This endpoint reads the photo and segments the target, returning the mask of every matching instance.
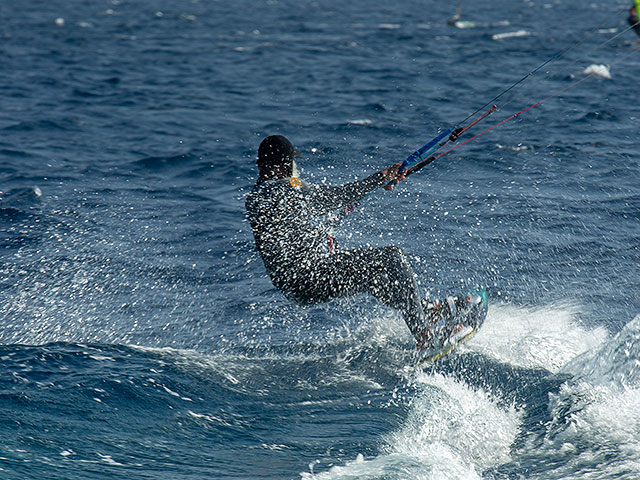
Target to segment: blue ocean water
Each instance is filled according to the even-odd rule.
[[[0,3],[0,94],[0,479],[140,479],[635,479],[640,477],[640,295],[640,202],[637,89],[640,64],[634,32],[625,31],[628,1],[461,1],[463,24],[447,25],[458,5],[450,2],[314,1],[32,0]],[[343,183],[400,161],[442,129],[463,118],[558,52],[563,54],[501,99],[500,109],[472,131],[476,134],[550,95],[556,96],[439,159],[391,192],[376,192],[339,227],[341,246],[398,244],[408,255],[424,293],[436,297],[484,284],[491,304],[486,324],[472,342],[434,368],[416,369],[413,341],[399,316],[364,295],[306,309],[287,302],[268,280],[244,215],[244,199],[256,178],[255,157],[260,139],[275,132],[288,136],[302,152],[302,177],[313,182]]]

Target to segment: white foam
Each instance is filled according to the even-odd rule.
[[[523,151],[527,150],[531,148],[525,145],[519,144],[516,146],[512,146],[499,144],[495,144],[498,149],[508,149],[516,152]]]
[[[388,309],[377,309],[364,321],[359,322],[356,326],[355,331],[341,331],[339,339],[352,338],[359,344],[387,345],[391,341],[394,343],[404,343],[409,341],[411,335],[404,322],[399,315]]]
[[[454,25],[455,27],[460,29],[469,28],[474,28],[476,27],[476,23],[471,21],[455,21]]]
[[[567,402],[571,402],[571,412],[565,417],[561,417],[558,423],[563,424],[563,429],[556,434],[547,436],[544,448],[554,452],[561,447],[574,453],[572,469],[560,467],[556,470],[557,478],[567,478],[567,470],[578,468],[584,470],[599,464],[601,475],[597,478],[640,478],[640,415],[640,389],[625,390],[612,386],[595,386],[587,382],[564,385],[558,395],[550,395],[556,416],[565,411]],[[610,455],[613,451],[617,452],[615,456]]]
[[[412,409],[405,426],[401,431],[393,435],[389,443],[392,451],[431,463],[443,452],[449,452],[448,457],[457,457],[457,463],[465,470],[482,472],[486,468],[499,465],[510,460],[509,449],[517,433],[520,422],[520,415],[514,408],[504,409],[498,406],[490,395],[480,389],[475,389],[452,378],[437,374],[428,374],[419,371],[415,383],[423,387],[423,392],[412,401]],[[444,466],[448,470],[450,466],[448,460]]]
[[[504,304],[490,304],[486,322],[474,339],[464,347],[491,357],[501,362],[526,368],[542,368],[554,373],[558,371],[572,359],[584,352],[595,348],[602,343],[607,336],[606,330],[602,326],[589,331],[578,323],[580,313],[577,307],[570,305],[552,305],[535,308],[516,307]]]
[[[302,480],[341,480],[383,479],[408,478],[406,475],[404,477],[393,475],[393,472],[408,471],[403,458],[396,455],[381,456],[365,460],[362,454],[358,454],[355,460],[342,466],[333,466],[327,471],[319,473],[314,473],[314,463],[309,465],[309,472],[301,472],[300,475]],[[429,478],[423,475],[414,477],[413,474],[411,478],[424,479]]]
[[[99,452],[96,452],[102,462],[108,464],[108,465],[119,466],[126,466],[122,463],[120,463],[114,460],[113,459],[110,455],[104,455]]]
[[[438,480],[444,478],[466,480],[480,479],[482,471],[491,466],[497,466],[510,460],[510,446],[516,437],[521,419],[520,413],[513,408],[506,409],[499,407],[489,395],[481,390],[475,390],[451,378],[436,374],[432,375],[419,371],[414,380],[419,391],[410,404],[411,408],[407,419],[401,428],[386,439],[381,455],[368,459],[359,454],[353,461],[318,474],[313,474],[313,465],[310,465],[310,472],[300,473],[303,480],[340,480],[369,478]]]
[[[348,124],[357,125],[370,125],[372,124],[372,120],[368,119],[355,119],[351,120],[348,120]]]
[[[594,349],[588,353],[577,358],[563,369],[563,372],[573,375],[576,379],[586,379],[593,384],[606,385],[613,384],[622,389],[631,389],[640,388],[640,314],[630,322],[611,340],[602,344],[599,349]]]
[[[168,358],[172,364],[183,366],[189,370],[198,369],[204,372],[212,372],[225,380],[229,389],[245,393],[253,378],[269,375],[274,363],[296,365],[302,363],[326,360],[325,354],[312,349],[307,352],[299,352],[284,356],[280,353],[264,352],[259,356],[250,356],[225,352],[213,354],[205,354],[193,350],[179,349],[168,347],[148,347],[131,345],[132,348]],[[381,385],[372,378],[348,367],[350,356],[359,354],[365,342],[365,338],[372,342],[386,343],[389,338],[384,332],[370,337],[364,337],[365,331],[371,331],[368,327],[353,336],[348,330],[334,336],[323,339],[323,344],[332,343],[341,343],[342,353],[337,356],[329,353],[329,359],[333,361],[333,368],[327,371],[322,384],[335,385],[338,389],[347,384],[357,384],[362,388],[373,390],[382,389]],[[295,388],[314,390],[319,386],[309,382],[306,378],[295,378]],[[372,323],[389,333],[393,330],[382,320]],[[193,401],[188,397],[183,397],[163,386],[166,392],[187,401]]]
[[[563,369],[563,373],[574,374],[573,378],[564,384],[556,394],[550,394],[550,410],[553,420],[550,424],[541,447],[531,446],[532,454],[549,459],[565,453],[572,461],[552,462],[555,468],[544,472],[544,479],[614,478],[634,480],[640,477],[640,415],[640,337],[640,315],[613,338],[603,343],[599,348],[581,355]]]
[[[601,65],[593,64],[585,69],[582,73],[586,75],[593,75],[602,78],[607,79],[611,79],[610,69],[608,66],[600,64]]]

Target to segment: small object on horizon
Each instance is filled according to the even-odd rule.
[[[457,21],[453,23],[449,25],[451,25],[456,26],[454,27],[462,29],[465,28],[472,28],[476,27],[476,23],[472,21]]]
[[[373,123],[372,120],[364,118],[362,119],[356,119],[348,120],[347,123],[351,125],[364,125],[362,126],[370,125]]]
[[[633,28],[633,29],[638,36],[640,42],[640,20],[639,16],[640,6],[640,0],[634,0],[634,5],[629,9],[629,13],[628,22]]]
[[[462,2],[460,1],[457,9],[455,14],[453,18],[448,20],[447,24],[461,29],[466,28],[472,28],[476,27],[476,23],[472,21],[461,21],[460,18],[461,18]]]
[[[460,20],[461,14],[462,5],[462,1],[460,1],[453,18],[447,21],[448,25],[455,26],[456,26],[456,23]]]
[[[532,34],[531,33],[525,30],[520,30],[513,32],[509,32],[498,34],[496,34],[492,35],[492,39],[495,40],[501,40],[510,38],[521,37],[529,36]]]

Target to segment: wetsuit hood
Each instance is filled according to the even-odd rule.
[[[294,157],[301,157],[300,152],[294,148],[293,144],[285,137],[281,135],[273,135],[265,138],[261,143],[258,150],[257,164],[260,170],[270,169],[274,167],[285,165],[291,165]]]

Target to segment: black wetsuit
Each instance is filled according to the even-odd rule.
[[[273,283],[289,299],[299,304],[308,305],[326,302],[335,298],[368,292],[384,304],[400,311],[413,335],[420,341],[424,333],[423,312],[418,288],[411,268],[403,252],[397,247],[368,248],[330,251],[328,246],[329,228],[322,216],[357,202],[368,193],[386,182],[384,176],[379,172],[362,180],[340,186],[311,185],[303,182],[297,186],[296,180],[286,179],[262,181],[256,184],[246,199],[246,211],[253,230],[255,243]]]

